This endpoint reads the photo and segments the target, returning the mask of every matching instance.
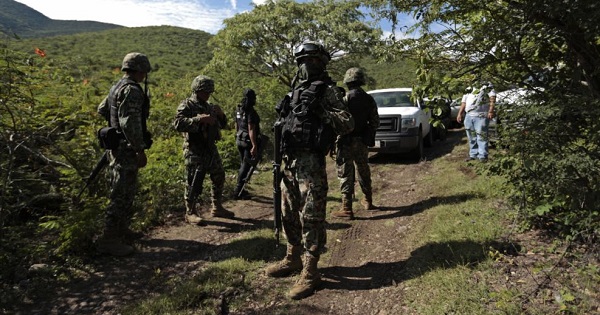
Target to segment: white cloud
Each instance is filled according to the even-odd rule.
[[[64,20],[86,20],[117,24],[130,27],[164,25],[169,25],[202,30],[213,34],[222,28],[222,21],[236,14],[238,9],[237,0],[226,2],[219,0],[83,0],[16,0],[53,19]]]

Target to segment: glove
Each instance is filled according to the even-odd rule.
[[[304,90],[300,96],[301,103],[308,107],[309,110],[313,109],[317,106],[318,102],[316,101],[317,97],[321,96],[326,88],[326,84],[322,81],[314,81],[308,89]]]

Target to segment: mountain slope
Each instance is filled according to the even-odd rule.
[[[152,80],[160,79],[168,81],[180,78],[188,73],[195,73],[201,70],[212,58],[212,52],[206,45],[212,35],[203,31],[169,26],[153,26],[149,27],[120,28],[98,32],[91,32],[59,36],[11,40],[9,45],[12,49],[34,55],[34,48],[39,48],[45,51],[47,59],[62,60],[69,64],[75,65],[83,71],[87,71],[86,75],[109,72],[116,68],[120,68],[123,57],[129,52],[135,51],[144,53],[149,57],[153,67]]]
[[[28,38],[61,35],[72,34],[86,32],[92,32],[117,28],[123,28],[120,25],[90,21],[60,20],[54,20],[49,18],[37,11],[21,3],[11,0],[0,0],[0,28],[0,32],[10,36],[16,35],[22,38]]]

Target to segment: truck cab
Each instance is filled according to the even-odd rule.
[[[424,157],[423,146],[431,146],[433,142],[433,135],[430,123],[431,115],[431,110],[426,110],[421,102],[416,102],[411,100],[412,88],[390,88],[386,89],[372,90],[367,92],[372,96],[377,104],[380,121],[380,125],[376,133],[374,146],[369,148],[371,152],[392,153],[409,153],[412,158],[420,160]]]

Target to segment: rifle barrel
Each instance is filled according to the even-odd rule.
[[[80,191],[77,196],[78,201],[83,193],[100,172],[108,162],[108,150],[105,150],[104,154],[102,156],[98,162],[97,161],[96,165],[88,177],[85,181],[85,185],[84,186]]]

